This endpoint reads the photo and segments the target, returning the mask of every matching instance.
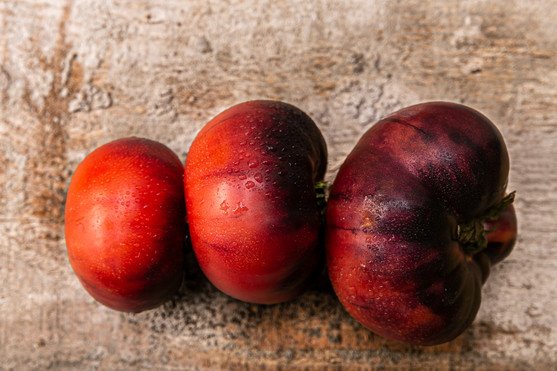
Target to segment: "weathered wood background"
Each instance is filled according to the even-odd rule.
[[[109,1],[2,0],[0,8],[0,369],[292,369],[548,369],[557,364],[557,4],[550,0],[345,1],[149,0]],[[184,160],[196,132],[213,116],[235,103],[254,98],[282,99],[303,109],[317,122],[329,144],[330,166],[327,179],[332,181],[339,165],[362,133],[381,116],[404,106],[428,100],[447,100],[465,103],[480,110],[497,123],[507,141],[511,157],[510,189],[516,190],[520,237],[514,253],[494,270],[483,291],[483,303],[474,325],[455,341],[435,347],[407,347],[375,336],[353,321],[341,307],[325,280],[294,302],[272,306],[256,306],[235,301],[218,292],[203,277],[190,254],[186,280],[180,295],[160,308],[140,314],[122,314],[102,307],[86,294],[69,268],[63,235],[65,191],[74,168],[93,148],[119,137],[135,135],[162,141]]]

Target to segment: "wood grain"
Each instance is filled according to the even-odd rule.
[[[169,0],[110,1],[6,0],[0,6],[0,235],[0,369],[159,369],[170,370],[193,369],[548,369],[557,363],[557,132],[557,3],[547,0],[479,1],[329,1],[187,1]],[[213,116],[235,103],[254,98],[280,99],[299,106],[316,121],[328,142],[330,157],[329,182],[361,134],[380,117],[406,105],[431,100],[447,100],[469,104],[495,121],[506,139],[511,157],[510,189],[518,191],[516,205],[519,221],[519,240],[513,255],[494,269],[483,291],[482,307],[472,327],[453,342],[433,347],[408,347],[377,337],[353,321],[338,303],[325,277],[298,300],[274,306],[258,306],[235,301],[218,292],[203,277],[190,253],[186,280],[178,296],[158,309],[139,314],[121,314],[100,306],[83,291],[68,265],[63,234],[64,195],[73,170],[85,155],[101,144],[123,136],[143,136],[166,143],[184,161],[195,134]]]

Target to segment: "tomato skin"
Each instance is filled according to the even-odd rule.
[[[517,219],[514,206],[512,204],[505,208],[497,220],[486,222],[484,227],[487,232],[488,245],[485,252],[489,257],[492,264],[495,264],[500,262],[509,256],[516,242],[517,234]]]
[[[282,102],[260,100],[241,103],[226,110],[211,120],[199,133],[192,144],[185,165],[185,187],[187,216],[193,249],[202,270],[209,280],[223,292],[239,300],[263,304],[273,304],[293,299],[306,289],[324,258],[324,250],[317,247],[321,222],[321,217],[314,188],[315,183],[324,177],[327,155],[325,142],[315,123],[305,114],[295,107]]]
[[[183,187],[183,166],[177,156],[163,144],[147,139],[131,137],[113,141],[100,147],[88,155],[78,166],[72,177],[68,190],[65,213],[65,235],[69,261],[76,275],[86,290],[100,303],[115,310],[130,312],[139,312],[156,307],[176,293],[182,281],[184,256],[183,245],[186,233]]]
[[[432,102],[405,108],[382,119],[364,134],[340,169],[331,189],[327,211],[326,244],[328,273],[337,296],[348,312],[361,324],[379,335],[404,343],[419,345],[439,344],[455,338],[472,323],[480,306],[482,285],[489,273],[490,267],[509,254],[516,236],[516,219],[512,205],[507,207],[498,220],[484,224],[488,231],[495,223],[501,227],[487,234],[488,244],[483,251],[468,253],[458,235],[459,227],[479,218],[502,202],[505,193],[509,168],[508,153],[501,134],[487,118],[471,108],[452,103]]]

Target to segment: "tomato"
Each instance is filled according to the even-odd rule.
[[[97,301],[113,309],[121,311],[138,312],[156,307],[176,293],[182,281],[184,256],[183,245],[186,234],[182,163],[170,149],[155,141],[131,137],[117,140],[102,146],[91,153],[80,163],[72,177],[67,194],[65,214],[65,233],[68,256],[73,270],[84,287]]]
[[[327,212],[326,243],[328,271],[335,293],[349,313],[364,326],[382,336],[408,344],[429,345],[450,341],[464,331],[473,321],[480,305],[482,284],[488,276],[490,267],[509,254],[516,238],[516,215],[511,203],[515,194],[505,195],[509,170],[509,157],[503,138],[495,125],[479,112],[459,104],[432,102],[405,108],[386,117],[370,128],[361,138],[342,166],[331,188]]]
[[[270,304],[290,300],[304,291],[322,265],[320,261],[324,260],[324,249],[318,246],[322,217],[316,198],[315,184],[323,178],[326,169],[327,153],[325,141],[315,123],[297,107],[281,102],[260,100],[242,103],[226,110],[211,120],[199,133],[192,144],[185,163],[185,188],[187,216],[193,249],[199,264],[206,276],[218,289],[235,298],[252,303]]]

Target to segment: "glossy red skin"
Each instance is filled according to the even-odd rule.
[[[433,345],[451,340],[464,331],[475,318],[481,299],[481,287],[488,275],[490,266],[509,254],[516,236],[516,217],[512,205],[501,215],[501,222],[488,223],[489,230],[495,224],[500,224],[499,228],[488,235],[489,243],[485,250],[472,256],[467,255],[457,239],[457,226],[482,215],[501,201],[505,194],[509,167],[509,158],[502,136],[493,124],[480,113],[464,106],[450,103],[432,102],[403,109],[381,120],[365,133],[341,168],[331,189],[328,206],[326,243],[328,272],[336,294],[349,313],[363,325],[377,334],[404,343],[419,345]]]
[[[87,156],[79,165],[72,177],[67,196],[65,215],[65,233],[68,255],[72,268],[85,289],[99,302],[113,309],[128,312],[139,312],[156,307],[176,293],[182,281],[184,256],[183,245],[186,233],[183,185],[183,167],[177,156],[166,146],[151,140],[132,137],[117,140],[100,147]]]
[[[193,249],[201,268],[209,280],[219,289],[230,296],[243,301],[262,304],[280,303],[295,298],[307,288],[324,259],[324,251],[317,246],[321,224],[320,211],[317,204],[314,184],[324,177],[327,155],[325,142],[315,123],[304,113],[295,107],[281,102],[260,100],[242,103],[226,110],[211,120],[200,132],[192,144],[185,164],[185,187],[187,216]]]

